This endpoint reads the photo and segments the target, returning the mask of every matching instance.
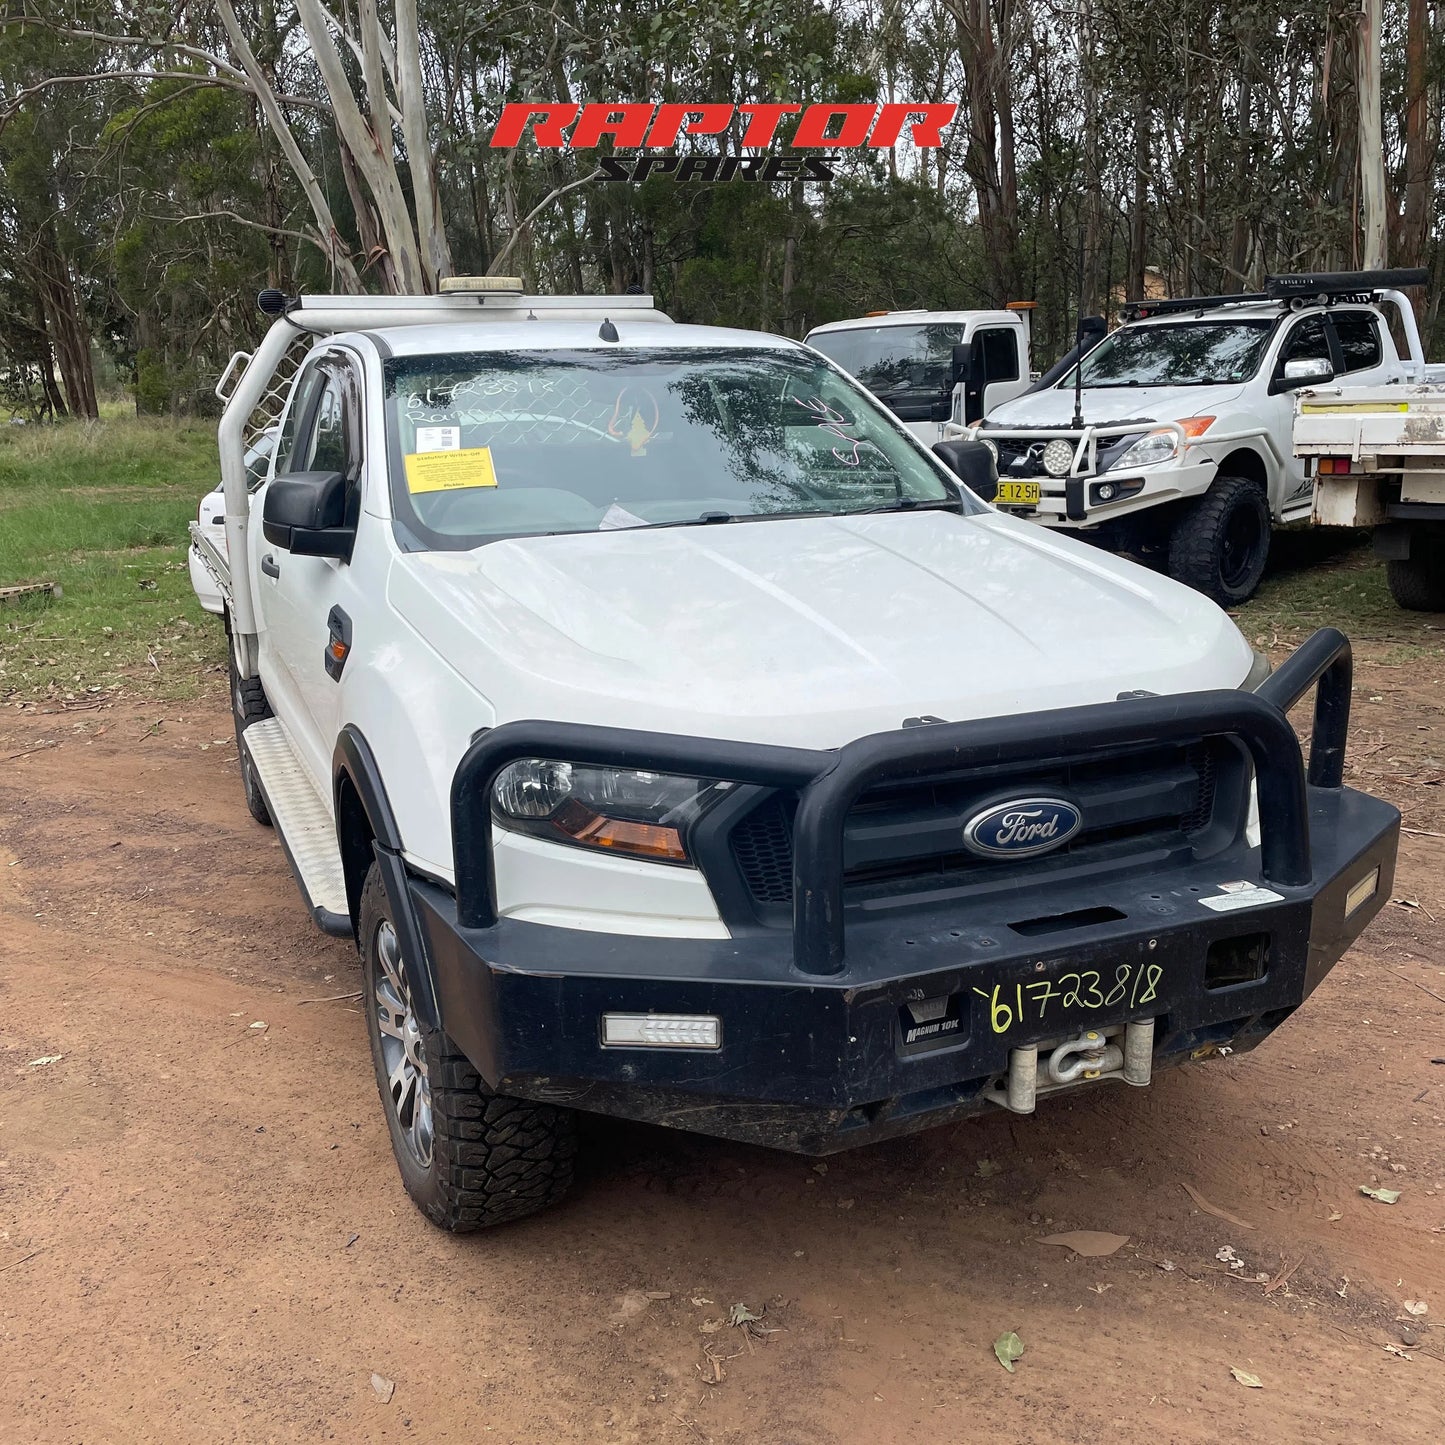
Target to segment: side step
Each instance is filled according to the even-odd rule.
[[[314,921],[327,933],[340,937],[352,936],[344,873],[332,815],[297,757],[282,723],[273,717],[252,722],[242,734],[242,743],[251,761],[275,829]]]

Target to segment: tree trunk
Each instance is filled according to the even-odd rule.
[[[1134,176],[1128,275],[1126,279],[1126,297],[1133,300],[1142,300],[1146,297],[1147,237],[1147,178],[1149,166],[1149,99],[1146,91],[1141,84],[1136,100],[1134,120]]]
[[[1428,110],[1427,70],[1428,16],[1426,0],[1409,0],[1407,16],[1406,58],[1406,96],[1403,212],[1396,259],[1403,266],[1419,266],[1425,263],[1431,222],[1431,153]],[[1417,316],[1424,317],[1425,296],[1422,290],[1416,297]]]
[[[993,0],[948,0],[948,7],[955,20],[964,72],[968,109],[968,132],[964,164],[975,191],[981,233],[995,300],[1000,304],[1017,296],[1017,195],[1011,91],[1008,54],[1001,53],[995,37]],[[1010,0],[999,0],[1001,16],[1008,17]]]
[[[1079,60],[1083,122],[1082,144],[1085,166],[1083,181],[1083,256],[1080,292],[1083,315],[1104,314],[1105,301],[1103,277],[1103,200],[1099,161],[1098,104],[1094,73],[1092,0],[1079,0]]]
[[[88,326],[80,310],[68,261],[61,251],[52,226],[47,224],[40,236],[36,250],[35,275],[44,308],[48,334],[58,363],[68,410],[74,416],[93,420],[99,418]]]
[[[1383,19],[1383,0],[1363,0],[1357,31],[1357,74],[1361,215],[1363,238],[1363,266],[1367,269],[1383,268],[1387,261],[1387,215],[1381,109],[1381,34]]]

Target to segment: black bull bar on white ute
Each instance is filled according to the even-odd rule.
[[[1352,672],[1349,642],[1337,629],[1317,631],[1253,693],[1228,691],[1141,697],[1020,716],[905,728],[824,751],[542,721],[506,723],[479,735],[458,765],[451,795],[456,891],[413,877],[408,900],[427,967],[419,1004],[462,1047],[494,1090],[818,1154],[989,1107],[1018,1049],[1057,1040],[1061,1020],[1025,1019],[1024,992],[1064,968],[1098,979],[1091,967],[1146,957],[1159,987],[1133,993],[1096,1019],[1115,1036],[1133,1021],[1152,1018],[1154,1067],[1215,1050],[1252,1048],[1299,1005],[1390,895],[1400,818],[1394,807],[1342,785]],[[1208,866],[1149,863],[1104,880],[1051,886],[1039,903],[1065,922],[1042,938],[1015,931],[998,904],[871,911],[845,899],[845,826],[850,810],[870,788],[1015,765],[1108,757],[1151,745],[1231,737],[1247,752],[1257,789],[1260,841]],[[651,938],[545,926],[498,915],[493,867],[491,791],[501,770],[523,757],[676,773],[782,790],[793,795],[791,928],[749,929],[726,939]],[[718,1017],[722,1042],[711,1051],[606,1048],[599,1037],[600,1018],[611,1010]],[[909,999],[947,997],[958,1020],[939,1047],[908,1043],[898,1020]],[[1259,975],[1213,989],[1206,984],[1206,960],[1241,936],[1259,940]],[[1263,901],[1242,913],[1201,907],[1199,894],[1246,885]],[[1308,766],[1286,712],[1313,688],[1315,693]],[[1006,890],[1012,908],[1031,883]]]

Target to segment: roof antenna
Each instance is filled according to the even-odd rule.
[[[601,340],[609,342],[617,342],[621,339],[616,328],[609,318],[604,318],[598,334]]]
[[[1083,324],[1083,314],[1085,302],[1085,278],[1084,274],[1085,254],[1084,228],[1081,227],[1078,248],[1078,280],[1079,288],[1078,301],[1077,342],[1081,345],[1084,339]],[[1074,376],[1074,412],[1071,425],[1073,430],[1081,430],[1084,425],[1082,413],[1082,369],[1083,355],[1081,351],[1076,362]]]

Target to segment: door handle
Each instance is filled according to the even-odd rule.
[[[261,558],[260,567],[262,572],[270,577],[279,579],[280,573],[279,565],[272,554],[266,554]]]

